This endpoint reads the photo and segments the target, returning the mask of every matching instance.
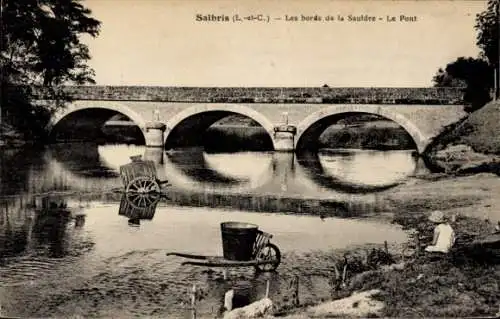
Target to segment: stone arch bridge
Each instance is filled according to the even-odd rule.
[[[73,101],[52,117],[48,129],[53,132],[83,131],[88,136],[88,132],[99,131],[104,123],[115,116],[119,115],[136,123],[144,135],[146,145],[170,148],[196,146],[204,131],[215,122],[231,114],[239,114],[252,119],[265,129],[271,138],[275,151],[291,151],[303,148],[317,140],[322,132],[331,124],[348,114],[362,113],[379,115],[395,122],[405,129],[413,139],[419,153],[423,152],[435,136],[439,134],[445,126],[457,121],[464,116],[461,90],[454,88],[257,88],[206,88],[162,87],[100,86],[69,86],[64,89],[72,96]]]

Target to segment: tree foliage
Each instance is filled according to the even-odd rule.
[[[500,53],[499,50],[499,44],[500,32],[499,19],[498,15],[500,11],[500,0],[488,0],[486,10],[477,15],[475,28],[478,32],[477,37],[477,43],[476,43],[481,50],[481,57],[486,58],[490,65],[498,67]]]
[[[479,58],[470,58],[461,57],[447,65],[445,69],[440,68],[433,79],[434,86],[464,87],[464,100],[466,104],[465,110],[469,112],[479,109],[491,100],[491,92],[494,85],[494,69],[498,68],[499,54],[499,19],[498,14],[500,0],[488,0],[486,10],[480,13],[476,17],[476,24],[474,27],[477,31],[477,40],[476,45],[480,48],[481,52]]]
[[[62,84],[76,84],[93,83],[93,70],[88,67],[86,63],[91,57],[88,48],[81,40],[81,35],[97,36],[99,32],[100,22],[91,17],[91,11],[82,5],[80,0],[2,0],[1,41],[1,61],[2,111],[4,119],[11,122],[26,133],[37,134],[41,132],[29,132],[30,128],[34,129],[44,125],[39,121],[47,121],[51,114],[65,102],[68,98],[61,89]],[[45,99],[52,101],[44,105],[32,103],[33,97],[31,87],[40,87]]]
[[[434,86],[441,87],[445,87],[449,86],[456,87],[464,87],[464,100],[466,104],[465,110],[470,112],[479,108],[491,100],[490,92],[493,86],[493,67],[483,60],[469,57],[461,57],[456,60],[448,64],[444,70],[440,68],[437,73],[433,78]]]
[[[456,78],[451,75],[446,71],[441,68],[440,67],[436,74],[433,78],[433,82],[435,87],[463,87],[465,88],[467,84],[466,83],[464,79],[460,79]]]

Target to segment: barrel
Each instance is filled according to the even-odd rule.
[[[221,225],[221,230],[223,249],[223,255],[226,260],[248,261],[252,259],[253,251],[253,247],[257,236],[258,226],[250,223],[234,222],[223,222]]]

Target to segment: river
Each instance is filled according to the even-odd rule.
[[[198,149],[156,154],[142,146],[77,144],[59,144],[40,150],[13,150],[2,153],[0,192],[0,314],[11,316],[57,316],[66,317],[71,315],[128,317],[135,316],[190,317],[188,290],[196,284],[202,295],[197,305],[198,316],[214,316],[219,310],[226,290],[230,287],[239,287],[247,292],[251,299],[262,297],[268,279],[272,298],[286,302],[289,282],[296,275],[301,276],[301,300],[328,299],[330,288],[325,276],[332,273],[330,251],[366,244],[401,243],[407,236],[399,227],[367,218],[317,214],[319,207],[312,204],[314,200],[355,204],[362,201],[376,201],[376,194],[411,180],[413,175],[427,169],[408,151],[324,150],[317,154],[296,155],[270,152],[206,153]],[[220,223],[228,220],[243,221],[258,224],[260,229],[273,234],[272,242],[282,251],[282,262],[275,274],[254,274],[253,268],[230,269],[230,281],[224,281],[220,270],[181,265],[182,259],[164,255],[168,250],[213,255],[222,255]],[[142,208],[142,214],[132,216],[131,200],[118,192],[123,188],[118,168],[129,162],[129,156],[140,154],[155,158],[159,179],[168,179],[172,195],[165,199],[153,198]],[[311,208],[297,213],[296,205]]]

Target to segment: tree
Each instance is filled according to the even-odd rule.
[[[42,134],[42,128],[52,113],[62,106],[69,98],[60,87],[64,84],[76,84],[93,83],[93,70],[88,67],[86,63],[91,57],[87,46],[81,42],[80,37],[85,34],[95,37],[99,34],[100,22],[90,16],[92,11],[82,5],[80,0],[3,0],[1,8],[2,17],[1,26],[1,67],[2,103],[3,117],[32,137]],[[39,87],[45,100],[52,101],[44,105],[34,104],[32,87]]]
[[[441,67],[433,78],[434,86],[445,86],[460,87],[465,86],[464,91],[464,100],[466,104],[465,110],[469,112],[479,109],[491,100],[491,90],[494,86],[494,70],[499,68],[500,16],[500,0],[488,0],[486,10],[480,13],[476,17],[476,23],[474,27],[477,31],[477,40],[476,44],[481,50],[479,58],[468,58],[462,57],[453,62],[449,63],[444,70]],[[500,83],[500,71],[497,75],[497,83]]]
[[[499,24],[500,0],[488,0],[486,10],[477,15],[475,28],[478,32],[477,37],[477,43],[476,43],[481,50],[481,56],[487,60],[489,64],[495,67],[498,67],[500,57],[499,48],[499,41],[500,37]]]
[[[476,43],[481,50],[481,57],[487,60],[491,66],[497,70],[496,76],[497,88],[500,84],[500,68],[499,70],[500,56],[500,0],[488,0],[486,10],[477,15],[475,29],[478,31]],[[500,95],[500,90],[495,93]]]
[[[493,86],[493,68],[486,61],[470,57],[461,57],[456,60],[448,64],[444,70],[440,68],[437,73],[433,78],[434,86],[439,87],[464,87],[464,100],[466,104],[465,110],[469,112],[473,111],[481,107],[491,100],[490,91]]]
[[[459,79],[454,77],[447,72],[441,68],[440,67],[438,71],[436,74],[433,78],[433,82],[435,87],[466,87],[466,83],[463,79]]]

